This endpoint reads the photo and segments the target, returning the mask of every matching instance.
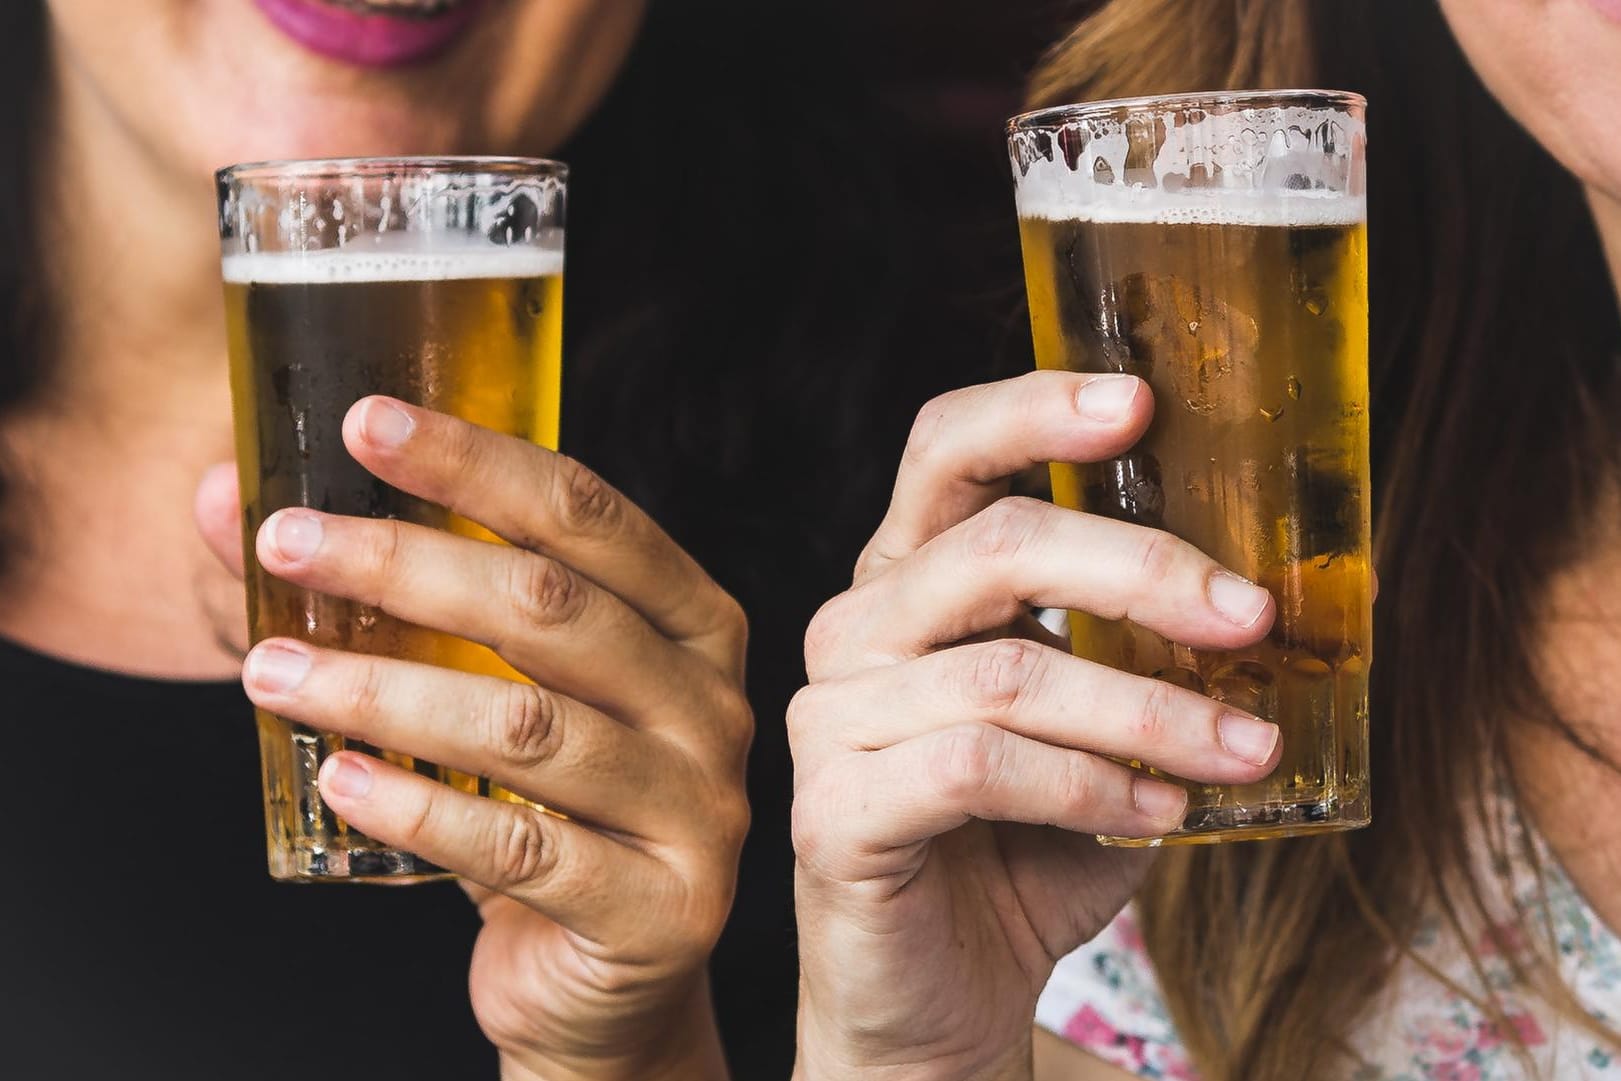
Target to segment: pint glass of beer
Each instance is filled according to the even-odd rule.
[[[559,417],[565,166],[540,160],[474,158],[279,162],[231,166],[217,180],[251,640],[285,635],[323,646],[523,679],[492,653],[471,643],[400,622],[374,608],[305,590],[264,574],[255,558],[255,535],[267,516],[285,507],[309,507],[336,514],[393,518],[493,541],[479,526],[376,480],[348,455],[341,437],[342,418],[357,399],[376,393],[391,395],[514,436],[555,448]],[[270,873],[279,880],[412,882],[442,875],[440,868],[354,832],[324,806],[315,781],[324,758],[345,746],[343,739],[258,711]],[[504,797],[480,780],[382,749],[351,745],[466,790]]]
[[[1171,532],[1273,592],[1279,609],[1270,635],[1251,649],[1197,651],[1131,624],[1072,612],[1069,627],[1075,654],[1139,675],[1165,680],[1279,723],[1283,758],[1273,776],[1244,787],[1188,784],[1190,798],[1183,826],[1159,841],[1100,840],[1120,844],[1198,843],[1278,837],[1363,826],[1369,822],[1367,677],[1371,651],[1367,294],[1364,100],[1354,94],[1311,91],[1197,94],[1058,107],[1014,118],[1008,129],[1036,358],[1040,368],[1135,374],[1152,386],[1157,410],[1145,438],[1122,457],[1099,464],[1051,464],[1053,496],[1060,505]]]

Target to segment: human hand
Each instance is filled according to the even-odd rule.
[[[1041,372],[945,395],[923,409],[903,460],[889,512],[859,561],[853,588],[824,606],[806,634],[808,685],[792,703],[788,724],[796,762],[794,821],[802,973],[798,1078],[942,1080],[1028,1078],[1034,1004],[1056,960],[1096,933],[1138,888],[1151,854],[1099,846],[1092,834],[1152,837],[1181,824],[1185,791],[1117,763],[1135,759],[1202,783],[1249,783],[1269,775],[1280,757],[1277,727],[1180,688],[1077,659],[1029,617],[1031,605],[1085,610],[1109,619],[1128,618],[1188,646],[1233,650],[1262,639],[1275,616],[1272,598],[1169,534],[1006,495],[1009,477],[1036,463],[1097,461],[1117,456],[1141,436],[1153,412],[1149,388],[1136,378]]]
[[[294,508],[270,516],[256,540],[263,570],[306,588],[378,606],[389,615],[486,645],[534,684],[316,648],[287,638],[260,642],[244,662],[244,683],[254,703],[285,718],[472,773],[569,817],[461,792],[374,758],[341,751],[321,770],[321,796],[352,827],[460,874],[484,918],[469,977],[474,1011],[500,1052],[505,1079],[724,1078],[725,1072],[708,1000],[705,965],[730,906],[747,814],[742,775],[753,724],[742,687],[746,629],[739,606],[642,512],[581,465],[550,451],[391,399],[368,398],[350,410],[343,433],[353,457],[381,479],[480,523],[511,544],[501,546],[395,521],[349,518]],[[198,495],[199,522],[221,558],[240,567],[233,475],[215,470]]]

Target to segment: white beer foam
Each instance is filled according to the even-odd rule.
[[[1016,132],[1011,139],[1018,211],[1022,218],[1095,221],[1101,223],[1185,223],[1259,225],[1346,225],[1366,221],[1366,201],[1361,182],[1365,128],[1360,120],[1339,110],[1286,106],[1238,113],[1212,113],[1191,121],[1174,110],[1131,118],[1135,126],[1151,120],[1163,135],[1151,166],[1128,175],[1128,126],[1116,117],[1094,116]],[[1067,127],[1071,138],[1085,139],[1073,170],[1065,160],[1055,133]]]
[[[224,255],[222,262],[224,281],[241,284],[292,284],[418,282],[498,278],[533,278],[563,274],[565,257],[559,249],[535,246],[472,245],[441,250],[393,250],[356,246],[310,252],[240,252]]]
[[[1105,201],[1087,201],[1068,194],[1029,192],[1021,185],[1016,201],[1020,218],[1059,221],[1086,221],[1103,224],[1196,224],[1266,226],[1333,226],[1357,224],[1367,220],[1366,201],[1361,197],[1325,192],[1263,193],[1213,190],[1170,194],[1139,186],[1122,186],[1116,197]]]

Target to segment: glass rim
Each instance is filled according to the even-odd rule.
[[[408,156],[295,159],[273,159],[232,164],[218,169],[215,174],[218,184],[247,183],[270,180],[330,180],[379,178],[402,174],[419,175],[483,175],[520,179],[530,177],[566,181],[569,169],[566,163],[552,159],[517,156]]]
[[[1006,134],[1044,130],[1072,121],[1111,116],[1122,117],[1151,108],[1227,107],[1260,108],[1312,106],[1350,110],[1366,109],[1367,101],[1363,95],[1352,91],[1306,89],[1245,90],[1186,91],[1172,94],[1126,97],[1051,106],[1015,115],[1006,122]]]

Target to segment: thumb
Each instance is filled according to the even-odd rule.
[[[243,576],[243,554],[238,480],[235,463],[225,462],[211,467],[203,476],[194,498],[194,514],[201,535],[210,550],[232,574],[239,578]]]

